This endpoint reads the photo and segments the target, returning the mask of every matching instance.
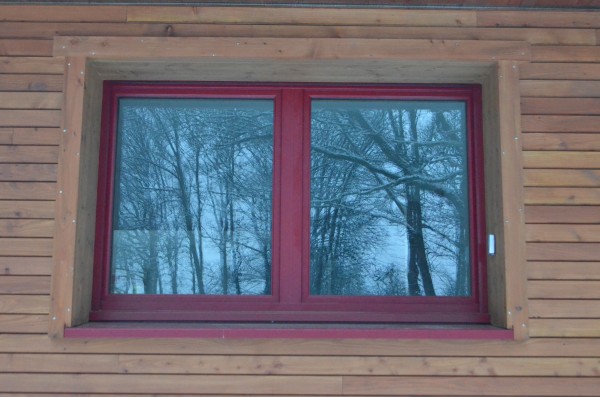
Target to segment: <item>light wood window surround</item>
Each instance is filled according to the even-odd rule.
[[[87,323],[91,301],[100,118],[102,105],[102,81],[107,80],[147,80],[349,83],[476,83],[483,85],[483,99],[486,213],[487,232],[496,236],[496,255],[488,257],[488,291],[492,325],[513,331],[514,339],[527,338],[527,319],[520,123],[520,102],[518,84],[519,64],[529,60],[530,50],[527,43],[514,41],[361,39],[236,38],[60,37],[54,39],[54,56],[65,57],[65,90],[59,160],[54,259],[49,335],[56,338],[65,337],[65,330]],[[231,337],[265,337],[269,336],[316,337],[403,337],[410,337],[469,338],[473,334],[452,326],[432,333],[426,327],[404,333],[365,333],[301,332],[229,333]],[[194,335],[219,336],[218,332],[188,333],[178,328],[178,332],[165,331],[164,335]],[[115,332],[114,336],[129,336],[126,332]],[[143,332],[137,335],[162,336]]]

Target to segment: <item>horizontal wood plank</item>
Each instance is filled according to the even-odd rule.
[[[13,219],[50,219],[54,218],[55,209],[55,205],[54,201],[33,201],[21,200],[17,201],[13,200],[2,200],[0,203],[0,218]]]
[[[56,183],[52,182],[0,182],[0,200],[54,200],[56,196]]]
[[[0,17],[0,21],[43,21],[76,22],[125,22],[126,18],[126,7],[122,6],[109,6],[95,7],[72,5],[28,5],[24,7],[16,5],[3,5]]]
[[[588,80],[574,81],[576,80],[520,80],[520,89],[522,97],[572,97],[589,98],[600,97],[600,81]]]
[[[600,116],[570,116],[538,115],[524,115],[521,119],[522,123],[521,125],[523,132],[600,132],[600,128],[599,126],[600,120]]]
[[[291,37],[334,38],[382,38],[468,40],[499,40],[526,41],[532,44],[555,45],[596,45],[595,29],[480,28],[447,26],[443,27],[419,26],[363,25],[335,25],[327,21],[324,25],[312,24],[271,23],[267,24],[237,24],[215,23],[206,24],[186,23],[131,23],[127,24],[111,23],[7,22],[0,24],[0,37],[40,39],[57,36],[105,36],[109,31],[111,36],[198,37]]]
[[[528,302],[530,317],[535,318],[600,318],[600,300],[572,300],[574,299],[560,300],[555,299],[549,300],[542,300],[532,299]]]
[[[600,338],[600,319],[530,319],[530,335],[533,337],[563,337],[568,338],[575,337]],[[597,387],[600,387],[600,378],[596,378],[598,383]]]
[[[48,238],[0,238],[0,252],[6,256],[52,256],[52,239]]]
[[[600,62],[600,48],[593,46],[534,46],[532,49],[532,60],[535,62],[571,62],[575,61],[580,62]]]
[[[525,223],[535,223],[566,224],[600,224],[600,206],[584,206],[580,207],[566,206],[525,206]]]
[[[524,133],[522,136],[522,144],[523,150],[530,151],[548,150],[585,151],[600,151],[600,134],[588,134],[566,133]]]
[[[12,110],[0,110],[0,126],[5,127],[59,127],[61,122],[61,112],[57,110]]]
[[[43,295],[0,295],[0,313],[7,314],[48,314],[50,305],[50,297]]]
[[[0,127],[0,144],[17,145],[59,145],[60,129],[58,128],[12,128]]]
[[[533,280],[537,279],[546,280],[552,279],[555,280],[600,280],[600,261],[594,262],[546,262],[530,261],[527,265],[527,273],[528,279]]]
[[[527,243],[526,246],[527,260],[536,261],[594,261],[598,260],[598,254],[600,251],[600,243]]]
[[[51,182],[56,181],[57,169],[55,164],[4,164],[0,163],[0,181],[49,181]]]
[[[571,151],[525,151],[523,154],[523,162],[524,168],[564,168],[569,169],[573,168],[588,169],[600,169],[600,152]]]
[[[227,395],[252,394],[266,395],[289,394],[337,395],[341,394],[342,377],[312,376],[263,376],[207,375],[203,376],[169,375],[158,376],[154,375],[122,374],[36,374],[35,378],[26,374],[0,374],[0,392],[41,392],[49,390],[58,393],[87,393],[91,392],[113,394],[125,393],[160,394],[172,393],[175,389],[182,394],[195,394],[199,391],[203,394],[223,394]]]
[[[215,374],[230,375],[347,375],[418,376],[489,376],[493,374],[497,376],[597,376],[597,368],[600,363],[598,358],[514,358],[494,357],[483,359],[476,357],[389,357],[267,356],[217,356],[213,355],[193,356],[159,355],[98,354],[94,355],[72,354],[67,355],[51,354],[0,354],[0,373],[33,372],[70,373],[178,374],[178,373],[211,375]]]
[[[526,169],[524,172],[524,186],[551,186],[574,187],[600,187],[600,170],[586,169],[582,170],[532,169]]]
[[[35,57],[52,56],[53,46],[52,40],[49,39],[45,40],[19,39],[0,39],[0,56],[26,56]]]
[[[0,314],[0,333],[38,334],[42,334],[47,332],[48,326],[48,315],[30,314]],[[2,390],[2,386],[0,386],[0,390]]]
[[[61,92],[63,88],[63,76],[55,74],[0,74],[0,91],[29,91],[52,92]]]
[[[64,71],[64,59],[60,57],[20,57],[0,56],[0,73],[5,74],[62,74]],[[0,24],[0,31],[1,31],[6,24]],[[1,33],[0,33],[0,37],[7,37]]]
[[[562,27],[585,28],[592,28],[600,27],[600,18],[597,14],[583,11],[575,12],[564,12],[542,11],[538,10],[532,11],[520,11],[499,10],[495,11],[477,11],[477,26],[516,27]]]
[[[526,233],[525,237],[527,241],[538,242],[600,242],[600,225],[585,225],[545,224],[526,225]]]
[[[418,60],[422,61],[431,60],[493,61],[506,59],[515,60],[526,60],[529,56],[529,45],[523,42],[462,40],[424,40],[408,39],[404,40],[386,39],[272,38],[130,38],[83,37],[56,37],[54,45],[54,54],[60,56],[77,56],[100,57],[115,56],[127,52],[129,57],[175,58],[180,57],[198,57],[200,53],[207,58],[241,59],[245,58],[286,59],[385,59]]]
[[[44,92],[0,92],[0,109],[60,109],[62,105],[62,93]]]
[[[596,115],[600,114],[600,98],[542,98],[528,97],[521,100],[521,110],[523,115]]]
[[[517,396],[522,395],[524,391],[537,397],[544,396],[554,396],[567,397],[596,396],[600,383],[600,379],[592,378],[562,378],[497,377],[479,378],[451,377],[383,377],[379,376],[365,377],[344,377],[344,395],[351,395],[358,394],[376,396],[382,395],[397,396],[399,392],[406,396],[425,395],[464,396]]]
[[[525,190],[525,205],[586,205],[595,206],[600,205],[600,188],[575,188],[571,187],[567,188],[559,187],[527,187]]]
[[[362,9],[359,13],[351,9],[287,8],[230,7],[226,9],[214,7],[130,7],[127,13],[127,22],[197,23],[258,24],[338,25],[376,25],[409,26],[475,26],[475,13],[471,11],[440,10],[430,11],[379,9]]]
[[[43,275],[50,276],[53,262],[51,257],[24,257],[4,256],[0,256],[0,274],[5,275]]]
[[[0,146],[0,163],[22,163],[29,164],[34,163],[49,164],[56,164],[58,160],[59,148],[58,146],[28,146],[13,145],[9,146]]]
[[[28,295],[43,294],[48,294],[50,290],[50,277],[44,276],[14,276],[2,275],[0,278],[0,294],[24,294]]]
[[[584,281],[562,280],[530,280],[528,283],[528,297],[534,299],[600,299],[600,281]]]
[[[538,63],[534,62],[521,65],[519,70],[521,79],[532,80],[591,80],[600,79],[600,65],[596,63],[574,63],[575,59],[571,59],[566,63]]]
[[[0,219],[0,237],[52,237],[54,230],[54,221],[47,219]]]

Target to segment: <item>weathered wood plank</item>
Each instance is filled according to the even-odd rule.
[[[520,84],[521,90],[521,96],[526,97],[600,97],[600,81],[586,80],[577,81],[571,80],[521,80]]]
[[[546,133],[526,133],[522,135],[523,139],[523,149],[528,151],[545,150],[570,150],[574,151],[578,150],[585,151],[600,151],[600,134],[588,134],[566,133],[554,133],[550,134]]]
[[[600,152],[574,151],[525,151],[523,154],[523,162],[525,168],[559,168],[570,169],[574,168],[579,169],[596,169],[600,168]]]
[[[126,22],[126,7],[122,6],[109,6],[95,7],[72,5],[28,5],[26,7],[15,5],[3,5],[0,17],[0,21],[32,21],[41,22],[45,21],[66,22]]]
[[[60,109],[63,101],[61,93],[47,92],[0,92],[0,109]]]
[[[522,99],[521,104],[522,114],[533,115],[596,115],[600,114],[600,98],[542,98],[528,97]]]
[[[12,295],[17,294],[36,295],[43,294],[48,295],[50,290],[50,277],[46,276],[12,276],[2,275],[0,278],[0,294],[10,294]]]
[[[21,74],[62,74],[64,71],[64,60],[60,57],[12,57],[8,56],[6,57],[0,57],[0,73]],[[4,24],[0,24],[0,30],[2,30]],[[1,34],[0,37],[6,37]]]
[[[48,74],[44,75],[30,74],[0,74],[0,91],[43,91],[60,92],[63,87],[63,75]]]
[[[374,356],[457,357],[587,357],[596,358],[600,357],[600,340],[588,339],[530,339],[518,342],[502,340],[440,340],[428,339],[367,340],[355,339],[333,340],[303,339],[255,339],[251,340],[235,339],[196,339],[191,344],[189,339],[154,339],[151,344],[145,338],[133,339],[88,339],[84,340],[66,339],[52,339],[45,335],[0,335],[0,353],[50,353],[71,354],[75,353],[90,354],[124,353],[139,354],[175,354],[181,356],[193,355],[198,356],[209,354],[226,356],[233,355],[322,356]]]
[[[22,257],[0,256],[0,274],[7,275],[50,275],[51,271],[52,261],[52,257]]]
[[[600,62],[600,48],[593,46],[533,46],[531,50],[532,61],[537,62]]]
[[[525,204],[530,205],[600,205],[600,188],[575,188],[571,187],[567,188],[557,187],[527,187],[525,190]]]
[[[581,396],[596,396],[600,383],[600,379],[594,378],[549,378],[505,377],[471,378],[462,377],[417,377],[349,376],[344,378],[343,394],[348,395],[358,394],[375,396],[382,395],[398,396],[399,390],[404,396],[427,395],[460,396],[520,396],[525,392],[537,396],[558,396],[562,397]]]
[[[0,110],[0,125],[4,127],[56,127],[60,126],[60,110],[12,110]]]
[[[362,9],[360,13],[350,9],[290,8],[223,7],[129,7],[127,14],[127,22],[197,23],[256,24],[286,24],[309,25],[377,25],[400,26],[475,26],[475,11],[436,10],[430,11],[379,9]]]
[[[61,355],[57,354],[0,354],[0,373],[28,372],[67,373],[105,373],[158,374],[253,375],[367,375],[412,376],[487,376],[491,374],[498,376],[597,376],[599,358],[517,358],[491,357],[483,360],[478,357],[364,357],[264,356],[223,356],[211,355],[199,356],[103,354],[88,355],[80,354]]]
[[[48,238],[0,238],[0,252],[6,256],[50,256],[52,253],[52,239]]]
[[[54,201],[29,201],[21,200],[17,201],[3,200],[0,203],[0,218],[4,218],[11,219],[15,218],[28,219],[50,219],[54,218]]]
[[[0,146],[0,163],[23,163],[27,164],[32,163],[45,164],[49,163],[52,164],[56,164],[58,160],[58,155],[59,151],[58,146],[30,146],[12,145],[10,146]]]
[[[296,37],[329,38],[379,38],[469,40],[499,40],[526,41],[532,44],[555,45],[596,45],[595,29],[566,29],[502,28],[441,27],[419,26],[404,27],[400,26],[350,25],[307,25],[286,23],[280,24],[237,24],[215,23],[206,24],[186,23],[63,23],[41,22],[5,22],[0,25],[0,37],[13,38],[45,39],[56,36],[105,36],[109,31],[111,36],[198,37]]]
[[[0,128],[0,144],[17,145],[59,145],[60,128],[35,128]]]
[[[554,299],[550,300],[539,300],[533,299],[529,301],[529,306],[530,316],[533,318],[600,318],[600,300],[574,300],[570,299],[564,300],[558,300]]]
[[[529,79],[534,80],[538,79],[547,80],[593,80],[600,79],[600,65],[593,63],[573,63],[574,59],[570,59],[567,63],[536,63],[534,62],[522,65],[520,68],[520,75],[522,79]]]
[[[564,12],[542,11],[538,10],[529,12],[525,11],[514,11],[501,10],[497,11],[477,11],[477,26],[484,27],[488,26],[503,27],[524,27],[528,28],[535,27],[542,27],[551,28],[558,27],[563,28],[567,27],[574,28],[593,28],[600,27],[600,17],[595,13],[581,11],[577,12]]]
[[[600,299],[600,281],[549,280],[530,280],[528,283],[528,297],[532,299]]]
[[[263,376],[207,375],[203,376],[171,375],[158,376],[154,375],[122,374],[38,374],[34,377],[26,374],[0,374],[0,391],[7,392],[41,392],[49,390],[58,393],[87,393],[92,392],[114,394],[126,393],[161,394],[171,393],[175,390],[182,394],[194,394],[200,391],[204,394],[223,394],[227,395],[246,394],[270,395],[275,394],[290,394],[340,395],[342,391],[342,378],[338,376]]]
[[[586,187],[600,187],[600,170],[586,169],[582,170],[532,169],[526,169],[524,172],[524,186],[539,186]]]
[[[525,206],[525,219],[526,223],[575,224],[592,224],[596,223],[600,224],[600,206],[584,206],[580,207],[568,206]]]
[[[287,59],[375,59],[432,60],[494,61],[499,60],[527,60],[529,56],[529,45],[523,42],[505,41],[451,40],[424,40],[408,39],[404,40],[386,39],[273,38],[175,38],[83,37],[57,37],[54,42],[54,54],[60,56],[84,56],[95,57],[118,56],[126,52],[129,57],[146,57],[151,56],[156,59],[179,57],[198,57],[234,59],[246,58]]]
[[[526,226],[526,240],[534,242],[600,242],[600,225],[580,225],[550,224],[534,224]]]
[[[594,261],[598,260],[598,254],[600,251],[600,243],[526,243],[527,260],[534,261]]]
[[[532,337],[563,337],[567,338],[578,337],[596,338],[600,337],[600,319],[568,319],[530,319],[530,332]],[[596,388],[600,388],[600,378],[596,378],[597,383]]]
[[[50,302],[50,297],[42,295],[0,295],[0,313],[9,314],[48,314]]]
[[[0,332],[5,333],[32,334],[38,334],[47,332],[48,315],[30,314],[0,314]],[[2,386],[0,386],[0,390],[2,390]]]
[[[0,237],[52,237],[54,228],[54,220],[24,219],[0,219]]]
[[[56,164],[4,164],[0,163],[0,181],[49,181],[51,182],[56,181]]]
[[[0,39],[0,56],[24,56],[35,57],[52,56],[52,51],[53,45],[52,40],[43,40],[21,39]]]
[[[600,116],[570,116],[562,115],[558,116],[552,115],[524,115],[522,118],[522,130],[525,132],[600,132]]]
[[[538,262],[532,261],[527,263],[528,273],[528,278],[531,280],[539,279],[566,280],[600,280],[600,261],[596,262]]]
[[[56,195],[56,183],[50,182],[0,182],[0,200],[54,200]]]

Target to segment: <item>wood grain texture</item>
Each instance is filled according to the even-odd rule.
[[[575,187],[600,187],[600,170],[588,169],[581,170],[533,169],[524,169],[524,186],[552,186]]]
[[[0,92],[0,109],[60,109],[62,102],[62,94],[58,93],[42,92],[44,93],[32,92],[12,92],[8,93],[4,92]]]
[[[0,313],[7,314],[48,314],[50,299],[48,295],[0,295]],[[36,366],[32,366],[29,368],[33,368]]]
[[[543,63],[533,62],[522,65],[520,69],[520,75],[522,79],[529,80],[594,80],[600,78],[600,65],[596,63],[573,63],[578,59],[570,59],[566,63]]]
[[[2,5],[0,9],[0,21],[38,21],[93,22],[110,22],[117,21],[124,22],[126,18],[126,8],[122,6],[112,6],[96,7],[92,11],[89,7],[81,6],[37,5],[29,5],[26,7],[22,7],[14,5]]]
[[[539,10],[527,12],[517,11],[497,10],[499,11],[477,11],[477,26],[516,27],[554,27],[595,28],[600,27],[600,18],[597,13],[581,12],[561,12],[539,11]]]
[[[0,144],[17,145],[58,145],[60,130],[59,128],[12,128],[0,127]]]
[[[47,57],[22,57],[0,56],[0,73],[7,74],[62,74],[64,71],[64,61],[59,57],[55,57],[51,58]],[[4,25],[6,24],[0,24],[0,31]],[[0,37],[6,37],[6,36],[0,33]]]
[[[54,216],[54,202],[52,201],[10,200],[2,200],[0,203],[0,218],[5,218],[10,219],[14,218],[19,219],[52,219]]]
[[[52,56],[52,41],[47,39],[45,40],[17,39],[0,39],[0,56],[26,56],[35,57]]]
[[[600,132],[599,124],[600,122],[600,116],[571,116],[539,115],[529,116],[531,115],[522,116],[522,128],[524,132],[586,132],[590,133],[595,132]]]
[[[0,91],[29,91],[52,92],[61,92],[63,85],[63,76],[54,74],[0,74]]]
[[[566,133],[527,133],[523,135],[523,149],[528,151],[551,150],[580,151],[600,151],[600,134],[588,134]]]
[[[600,280],[600,261],[594,262],[571,262],[567,261],[563,262],[555,262],[551,261],[547,262],[535,261],[530,261],[527,265],[528,269],[527,273],[530,280],[540,279],[541,280]]]
[[[534,280],[529,282],[528,287],[528,294],[529,298],[546,299],[600,299],[600,281],[594,281],[552,280]]]
[[[5,275],[43,275],[48,276],[51,274],[52,258],[48,257],[30,257],[8,256],[2,256],[0,259],[0,274]]]
[[[525,115],[596,115],[600,114],[600,98],[539,98],[530,97],[522,99],[521,104],[522,113]]]
[[[341,25],[375,25],[410,26],[475,26],[475,13],[471,11],[429,11],[369,9],[363,9],[360,13],[350,9],[341,9],[337,10],[313,8],[290,8],[284,9],[241,7],[230,7],[226,9],[216,7],[130,7],[127,13],[127,22],[197,23],[258,24]]]
[[[600,152],[594,152],[576,151],[572,152],[566,151],[527,151],[523,153],[523,164],[525,168],[540,168],[563,169],[579,168],[580,169],[596,169],[600,168]]]
[[[600,97],[600,81],[588,80],[521,80],[520,84],[522,97],[566,97],[591,98]]]
[[[569,62],[576,60],[579,62],[600,62],[600,48],[593,46],[534,46],[532,49],[532,61],[537,62]]]
[[[4,256],[51,256],[52,248],[52,239],[48,238],[0,238],[0,249]]]
[[[50,277],[44,276],[12,276],[2,275],[0,278],[0,290],[2,294],[28,294],[26,295],[43,294],[48,295],[50,288]]]
[[[54,221],[52,220],[12,219],[0,219],[0,237],[53,237]]]
[[[47,315],[31,314],[0,314],[0,333],[7,333],[30,334],[41,334],[47,331]]]
[[[56,183],[50,182],[0,182],[0,200],[54,200],[56,196]]]
[[[600,224],[600,206],[584,206],[580,207],[564,206],[525,206],[525,221],[530,224],[537,223],[564,224]]]
[[[600,188],[575,188],[571,187],[567,188],[561,187],[527,187],[525,190],[525,204],[530,205],[572,205],[595,206],[600,205]]]
[[[530,331],[533,336],[538,337],[563,337],[567,338],[576,337],[581,337],[596,338],[600,337],[600,319],[556,319],[530,319]],[[596,387],[597,389],[600,385],[600,382]]]
[[[526,230],[526,237],[527,241],[538,242],[600,242],[600,225],[571,225],[559,224],[555,225],[551,224],[537,224],[533,225],[527,225]]]
[[[0,163],[0,181],[56,181],[56,165],[52,164],[4,164]]]
[[[9,146],[0,146],[0,163],[17,163],[30,164],[34,163],[45,164],[56,164],[58,160],[58,155],[59,151],[57,146],[31,146],[11,145]]]
[[[533,318],[600,318],[600,300],[578,300],[570,299],[562,300],[558,299],[544,300],[533,299],[529,301],[530,315]]]
[[[600,252],[600,243],[526,243],[527,260],[538,261],[594,261],[598,260],[598,252]]]
[[[54,110],[17,110],[11,109],[9,110],[0,110],[0,125],[3,127],[56,127],[60,126],[60,111]]]

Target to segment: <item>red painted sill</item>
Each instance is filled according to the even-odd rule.
[[[325,324],[260,324],[184,323],[172,324],[139,322],[141,323],[89,323],[81,326],[65,329],[65,338],[199,338],[222,339],[269,339],[273,338],[294,339],[430,339],[471,340],[513,340],[513,331],[485,325],[462,324],[458,325],[406,324],[378,324],[374,325],[340,324],[331,325]]]

